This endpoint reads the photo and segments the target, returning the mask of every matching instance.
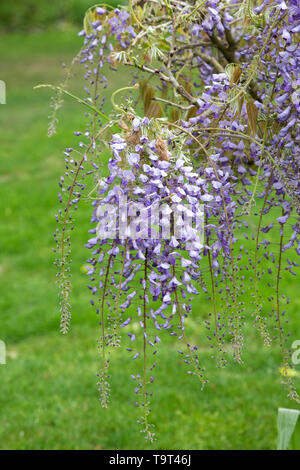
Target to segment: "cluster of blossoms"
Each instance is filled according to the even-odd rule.
[[[103,364],[99,376],[100,399],[104,407],[108,406],[110,349],[121,345],[123,330],[128,333],[127,349],[134,360],[143,360],[141,373],[133,376],[138,405],[144,410],[140,420],[147,439],[152,440],[154,435],[149,419],[151,388],[156,355],[163,332],[176,337],[181,344],[179,352],[188,365],[187,372],[199,378],[203,387],[207,380],[197,344],[193,346],[187,338],[185,324],[192,312],[194,296],[203,296],[211,300],[211,310],[204,319],[209,344],[218,367],[226,366],[229,342],[234,360],[242,362],[243,326],[250,317],[268,346],[276,339],[281,348],[283,372],[291,368],[285,321],[280,283],[283,270],[295,276],[296,256],[300,254],[300,164],[297,128],[300,109],[299,90],[300,55],[297,40],[300,29],[300,9],[296,0],[284,1],[172,1],[164,2],[135,0],[126,8],[111,10],[99,5],[88,10],[84,22],[84,45],[74,62],[83,64],[86,97],[76,99],[86,106],[87,130],[75,133],[81,138],[78,149],[65,149],[66,171],[60,182],[59,200],[65,207],[56,214],[61,228],[56,230],[58,275],[61,294],[62,331],[67,333],[70,317],[70,232],[73,228],[73,214],[85,192],[89,179],[95,188],[89,192],[93,207],[91,236],[86,245],[91,251],[87,264],[91,302],[99,316],[101,331],[99,345]],[[107,90],[116,70],[126,81],[125,86],[111,93],[112,112],[105,115]],[[284,372],[284,380],[289,389],[289,397],[299,400],[290,376]],[[62,93],[70,94],[63,85],[59,88],[54,111],[60,106]],[[249,286],[253,297],[252,305],[246,305],[243,296]],[[103,144],[109,148],[108,167],[103,168]],[[256,218],[256,228],[249,233],[249,224]],[[121,104],[115,104],[120,93],[126,95]],[[267,296],[271,302],[265,306]]]

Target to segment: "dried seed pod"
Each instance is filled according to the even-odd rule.
[[[135,131],[131,130],[133,131],[128,131],[126,134],[126,142],[128,145],[132,145],[134,146],[138,144],[140,140],[141,136],[141,130]]]
[[[246,103],[246,107],[248,118],[249,127],[250,127],[252,135],[254,136],[256,135],[257,121],[258,115],[258,111],[253,101],[252,100]]]
[[[164,141],[161,137],[158,137],[155,144],[157,151],[157,152],[161,159],[165,161],[169,161],[168,149],[167,146]]]
[[[237,66],[237,67],[234,68],[231,78],[230,85],[233,86],[233,85],[238,83],[241,76],[242,72],[241,68]]]

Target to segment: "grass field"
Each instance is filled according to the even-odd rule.
[[[52,249],[55,226],[54,216],[57,206],[57,181],[63,170],[63,149],[76,143],[73,130],[81,129],[84,122],[80,106],[67,100],[57,134],[52,140],[46,136],[49,95],[48,91],[33,91],[33,86],[39,83],[59,83],[63,75],[59,63],[69,61],[81,46],[75,31],[5,36],[0,43],[0,78],[7,84],[7,104],[0,108],[1,145],[0,206],[1,223],[0,230],[0,308],[1,322],[0,337],[7,345],[7,365],[0,365],[0,449],[142,449],[147,447],[135,421],[140,416],[134,404],[134,385],[130,378],[132,363],[123,351],[116,351],[112,367],[112,401],[110,410],[102,410],[97,397],[96,375],[99,369],[97,320],[90,306],[86,278],[80,269],[88,255],[83,246],[88,236],[90,207],[84,203],[77,215],[77,227],[73,240],[73,262],[72,327],[69,335],[63,338],[59,332],[59,320]],[[262,341],[250,327],[246,327],[244,366],[231,364],[225,369],[217,370],[211,359],[202,321],[207,312],[207,303],[198,301],[189,328],[193,338],[199,337],[203,362],[206,366],[209,383],[201,393],[198,380],[188,376],[176,353],[176,345],[169,341],[161,345],[153,388],[154,394],[151,418],[156,426],[158,440],[147,449],[275,449],[277,407],[297,407],[286,396],[278,370],[280,363],[279,348],[265,349]],[[291,340],[300,338],[300,298],[297,291],[297,281],[283,275],[282,291],[292,298],[288,313],[292,319]],[[251,316],[250,295],[246,293],[246,315]]]

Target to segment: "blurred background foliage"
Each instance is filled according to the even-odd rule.
[[[82,24],[83,16],[84,12],[91,6],[97,3],[89,0],[25,0],[6,1],[0,4],[0,32],[43,30],[54,27],[63,28],[69,25],[78,25]],[[126,0],[110,0],[105,2],[115,7],[126,2]]]

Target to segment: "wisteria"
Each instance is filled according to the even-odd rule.
[[[102,407],[108,407],[110,398],[110,364],[113,348],[127,348],[128,358],[140,363],[140,372],[132,376],[136,404],[141,410],[140,424],[147,440],[155,439],[150,417],[152,389],[161,341],[169,334],[178,342],[178,353],[185,365],[187,373],[197,377],[202,389],[208,380],[199,345],[207,344],[217,367],[225,367],[230,356],[239,363],[243,363],[244,326],[251,323],[262,337],[262,345],[279,344],[282,357],[281,370],[290,398],[300,401],[288,370],[292,368],[287,314],[288,302],[280,288],[280,280],[284,272],[293,279],[297,272],[297,257],[300,253],[299,100],[299,54],[300,9],[298,1],[241,1],[136,0],[129,2],[129,6],[112,9],[104,5],[94,6],[86,13],[82,32],[83,46],[72,65],[80,63],[85,81],[83,99],[67,91],[68,80],[55,90],[49,134],[54,132],[62,96],[67,94],[83,105],[87,122],[86,129],[74,132],[79,138],[78,148],[67,148],[65,152],[65,173],[58,184],[61,207],[56,216],[59,225],[55,232],[62,333],[68,332],[71,315],[70,294],[71,237],[74,214],[84,197],[91,202],[91,230],[85,247],[90,250],[86,266],[89,279],[90,301],[99,319],[99,350],[101,359],[98,384]],[[188,337],[186,326],[199,299],[209,299],[210,307],[203,321],[207,335],[193,344]],[[252,304],[245,302],[245,294],[251,290]],[[107,165],[103,155],[103,148],[109,156]]]

